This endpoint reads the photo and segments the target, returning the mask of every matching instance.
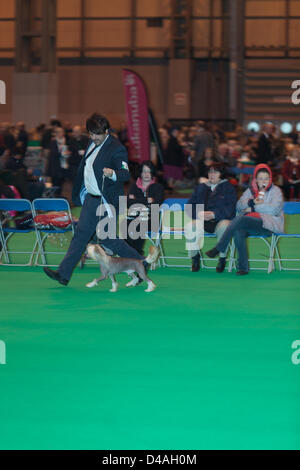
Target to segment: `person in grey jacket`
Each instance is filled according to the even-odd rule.
[[[251,185],[243,194],[237,204],[237,217],[235,217],[226,230],[217,245],[206,253],[210,258],[214,258],[221,252],[225,251],[232,237],[234,238],[235,243],[238,253],[238,268],[237,275],[244,275],[249,273],[249,267],[246,242],[246,238],[250,235],[263,236],[271,236],[273,232],[280,233],[284,232],[283,196],[279,187],[272,184],[272,173],[268,165],[264,164],[256,165]]]

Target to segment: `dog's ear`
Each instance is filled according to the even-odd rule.
[[[98,245],[94,245],[94,249],[95,257],[98,259],[102,257],[103,256],[103,252],[102,248]]]
[[[102,247],[103,246],[97,245],[95,245],[95,255],[97,258],[98,259],[105,257],[106,254]]]

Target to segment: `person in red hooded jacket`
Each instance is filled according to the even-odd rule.
[[[272,173],[268,165],[264,164],[260,164],[255,167],[254,173],[250,188],[245,191],[237,203],[237,211],[238,215],[232,221],[215,247],[206,253],[210,258],[214,258],[221,252],[225,252],[232,237],[233,237],[238,253],[238,268],[237,275],[244,275],[249,273],[249,267],[246,240],[249,235],[262,236],[270,236],[274,233],[284,233],[283,195],[279,187],[275,186],[272,182]]]

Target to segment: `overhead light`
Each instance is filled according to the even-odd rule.
[[[285,122],[281,124],[280,128],[282,133],[286,134],[290,134],[291,133],[293,128],[292,124],[288,122]]]
[[[260,125],[256,122],[252,122],[248,123],[247,129],[250,131],[259,132],[260,128]]]
[[[296,129],[299,133],[300,131],[300,122],[298,122],[296,126]]]

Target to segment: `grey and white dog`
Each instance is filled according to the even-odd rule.
[[[142,280],[147,282],[147,288],[144,292],[150,292],[154,290],[156,286],[151,279],[147,276],[145,268],[143,264],[143,260],[128,258],[115,257],[109,256],[101,246],[96,244],[89,244],[87,247],[87,257],[99,262],[101,272],[102,276],[87,284],[86,287],[91,288],[97,286],[99,282],[110,277],[112,284],[111,292],[116,292],[118,287],[115,277],[115,274],[125,272],[132,278],[126,285],[126,287],[133,287],[139,284],[140,281],[139,276]],[[157,247],[151,246],[148,255],[145,260],[147,263],[152,264],[157,261],[159,253]],[[136,272],[139,277],[135,274]]]

